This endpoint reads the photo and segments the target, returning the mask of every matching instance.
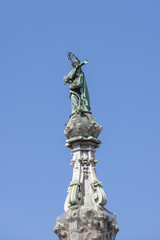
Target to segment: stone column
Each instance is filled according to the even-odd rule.
[[[78,113],[80,114],[75,114],[69,119],[64,132],[67,138],[66,146],[72,149],[72,155],[71,166],[73,166],[73,176],[68,189],[68,193],[64,207],[65,213],[57,218],[56,225],[54,229],[55,233],[58,235],[60,240],[114,240],[119,229],[116,220],[116,214],[112,213],[105,209],[104,205],[107,203],[107,198],[101,182],[99,182],[96,173],[96,165],[97,161],[95,157],[96,148],[99,147],[100,142],[97,138],[101,132],[102,128],[97,122],[95,118],[89,113]]]

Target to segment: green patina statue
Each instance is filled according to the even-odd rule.
[[[91,113],[90,110],[90,103],[88,90],[86,81],[85,76],[82,70],[81,71],[81,66],[82,66],[88,63],[88,61],[86,60],[82,62],[73,54],[70,52],[68,52],[67,56],[70,61],[73,68],[64,78],[64,85],[67,83],[69,83],[70,93],[70,97],[72,105],[72,115],[76,113],[84,112]]]

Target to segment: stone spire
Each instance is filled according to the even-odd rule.
[[[73,168],[73,173],[72,180],[69,185],[68,192],[64,206],[65,213],[57,218],[54,232],[58,235],[60,240],[114,240],[119,229],[116,220],[116,214],[108,211],[104,207],[107,202],[107,198],[102,185],[99,181],[96,174],[96,165],[97,161],[95,157],[96,149],[101,143],[98,137],[102,129],[102,126],[100,126],[92,115],[87,101],[88,110],[86,112],[83,103],[78,104],[81,100],[81,96],[77,97],[77,104],[72,97],[74,108],[72,104],[74,111],[66,125],[66,128],[64,132],[67,138],[66,147],[69,147],[72,151],[71,165]],[[72,77],[72,85],[76,85]],[[81,94],[81,91],[77,92]]]

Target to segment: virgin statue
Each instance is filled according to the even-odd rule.
[[[82,66],[88,63],[88,61],[86,60],[82,62],[73,54],[70,52],[69,51],[67,55],[71,63],[71,64],[73,68],[64,78],[64,85],[69,82],[70,96],[72,107],[72,115],[76,113],[83,112],[91,113],[90,110],[90,103],[88,90],[86,81],[85,76],[82,70],[81,69]]]

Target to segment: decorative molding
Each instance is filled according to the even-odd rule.
[[[102,187],[103,187],[101,182],[99,182],[96,180],[94,180],[91,185],[92,185],[93,191],[94,189],[94,194],[92,195],[92,199],[93,203],[101,205],[103,205],[107,204],[107,198],[105,193]]]
[[[81,163],[83,167],[83,173],[86,180],[88,177],[88,173],[89,175],[88,171],[90,163],[89,158],[87,157],[83,157],[80,159],[79,160]]]

